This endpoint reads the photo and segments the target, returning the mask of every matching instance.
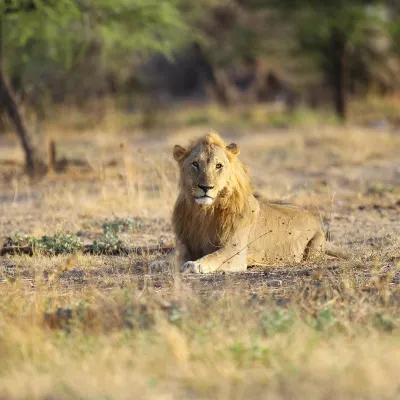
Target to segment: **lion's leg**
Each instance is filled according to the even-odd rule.
[[[227,271],[231,272],[246,271],[247,267],[247,251],[249,228],[245,228],[236,233],[228,243],[222,248],[195,261],[189,261],[182,265],[181,272],[198,273],[210,273],[220,271]]]
[[[222,249],[201,258],[195,261],[187,261],[181,268],[181,272],[190,273],[209,273],[221,271],[237,272],[242,271],[246,271],[247,267],[246,256],[247,251],[245,250],[233,254],[225,248]]]
[[[326,241],[324,234],[322,230],[318,230],[313,237],[308,243],[305,249],[304,255],[304,259],[307,260],[314,260],[323,257],[325,253]]]
[[[180,244],[167,256],[165,260],[156,260],[150,263],[149,268],[149,273],[166,272],[175,270],[179,270],[180,266],[188,261],[190,258],[189,252],[187,248],[184,244]]]

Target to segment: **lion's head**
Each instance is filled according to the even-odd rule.
[[[247,174],[243,166],[237,159],[240,151],[237,145],[233,143],[226,145],[218,134],[212,132],[194,142],[193,141],[187,149],[177,144],[174,148],[173,155],[180,167],[180,176],[181,190],[185,195],[187,200],[195,203],[201,206],[209,206],[219,203],[231,194],[234,187],[248,182]]]
[[[249,200],[252,196],[252,190],[247,170],[238,158],[240,150],[236,144],[226,144],[217,133],[211,132],[190,144],[186,149],[181,146],[174,146],[173,156],[180,166],[180,176],[179,195],[175,204],[172,221],[175,233],[179,241],[184,241],[194,255],[200,257],[202,253],[199,249],[209,245],[218,247],[225,243],[237,226],[252,218],[252,210],[249,205]]]

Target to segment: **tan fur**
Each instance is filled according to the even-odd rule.
[[[309,212],[295,205],[271,203],[259,201],[254,197],[247,169],[237,157],[241,151],[235,143],[226,145],[218,134],[212,132],[191,143],[188,149],[175,145],[173,154],[180,167],[179,194],[174,208],[172,222],[178,245],[175,252],[167,262],[177,264],[182,271],[197,272],[213,272],[218,270],[237,271],[245,271],[248,265],[272,265],[299,262],[304,259],[316,258],[325,254],[326,244],[324,234],[318,219]],[[154,271],[165,265],[161,262],[154,262],[151,267]]]

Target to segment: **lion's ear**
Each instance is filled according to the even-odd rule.
[[[186,149],[178,145],[175,145],[173,149],[173,155],[174,159],[178,162],[181,162],[184,157],[186,153]]]
[[[239,155],[240,154],[240,150],[238,146],[236,145],[238,144],[232,143],[227,146],[226,147],[227,150],[231,152],[231,153],[235,155]]]

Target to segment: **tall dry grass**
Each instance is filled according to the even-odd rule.
[[[364,286],[347,271],[340,276],[324,275],[323,279],[316,275],[306,283],[297,278],[299,286],[293,290],[281,291],[277,297],[265,291],[258,294],[244,291],[226,276],[225,289],[205,294],[190,288],[190,279],[176,278],[168,299],[159,297],[151,283],[138,282],[104,292],[91,285],[65,287],[65,279],[56,279],[48,283],[35,278],[34,287],[21,280],[3,283],[0,304],[1,325],[0,336],[0,395],[8,399],[55,399],[208,398],[224,399],[241,398],[270,398],[283,399],[302,398],[325,399],[397,398],[399,388],[400,338],[398,290],[391,289],[389,281],[377,281],[375,286]]]

